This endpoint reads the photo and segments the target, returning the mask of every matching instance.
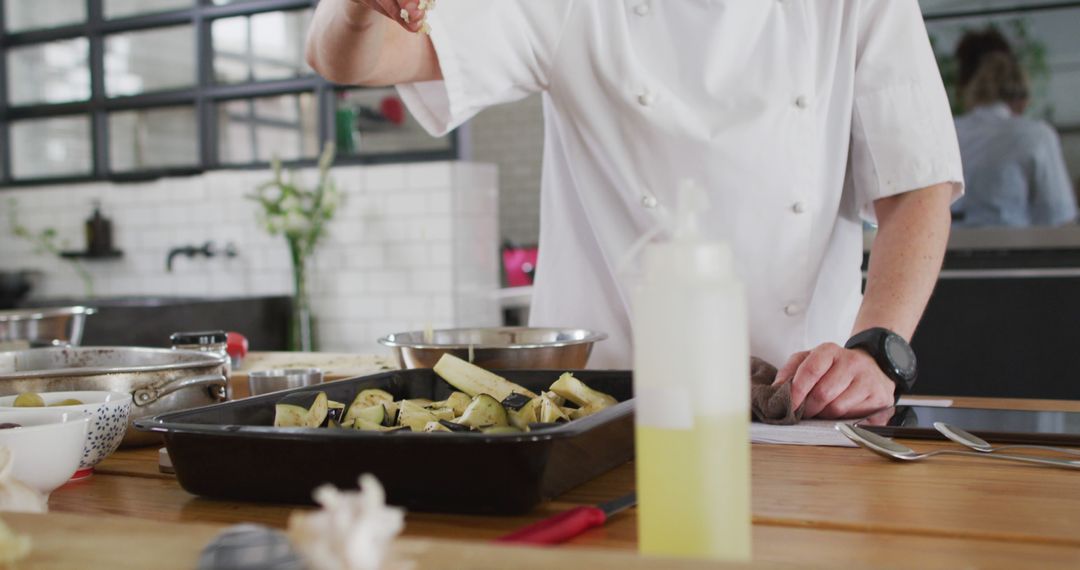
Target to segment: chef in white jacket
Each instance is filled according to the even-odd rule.
[[[431,134],[445,134],[487,107],[542,93],[545,123],[539,262],[531,325],[581,326],[607,332],[611,337],[596,347],[591,367],[629,368],[632,358],[628,283],[615,269],[632,244],[672,209],[677,180],[691,177],[711,191],[711,235],[733,245],[739,277],[747,284],[752,354],[782,365],[777,381],[792,381],[794,405],[805,404],[805,416],[840,417],[863,415],[892,404],[899,385],[870,352],[842,347],[855,332],[884,329],[910,340],[936,280],[948,235],[950,202],[962,193],[962,173],[952,117],[916,0],[442,0],[427,12],[414,0],[321,0],[308,37],[308,62],[333,82],[364,85],[395,85],[414,116]],[[877,222],[865,296],[860,293],[863,219]]]

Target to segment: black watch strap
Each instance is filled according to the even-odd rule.
[[[850,338],[844,348],[864,350],[871,356],[882,370],[895,384],[894,396],[897,400],[901,395],[909,393],[912,389],[917,376],[917,363],[914,352],[907,341],[891,330],[880,327],[876,327],[860,332]]]

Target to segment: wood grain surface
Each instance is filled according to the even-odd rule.
[[[1080,567],[1080,472],[1000,462],[979,458],[935,458],[923,463],[895,463],[856,448],[753,445],[752,449],[754,545],[755,562],[834,567],[957,568]],[[207,500],[187,494],[171,476],[158,473],[156,448],[118,452],[101,464],[93,477],[66,485],[54,492],[49,503],[53,511],[94,515],[109,514],[168,523],[203,523],[226,524],[251,521],[282,528],[294,506]],[[422,513],[408,513],[405,536],[415,539],[435,539],[476,542],[489,540],[524,525],[578,505],[607,501],[634,489],[633,464],[625,464],[520,517],[488,517]],[[636,509],[615,515],[606,527],[590,531],[554,552],[574,552],[578,549],[631,550],[636,549]],[[957,399],[956,405],[1022,408],[1028,401]],[[1032,406],[1036,409],[1080,410],[1077,402],[1050,402]],[[925,450],[956,446],[946,442],[908,441],[913,448]]]

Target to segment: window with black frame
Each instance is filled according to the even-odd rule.
[[[310,0],[2,0],[0,44],[0,184],[12,185],[100,179],[144,178],[222,168],[264,165],[274,158],[299,164],[313,162],[324,140],[336,141],[339,162],[354,163],[450,159],[458,157],[456,135],[432,139],[408,115],[393,89],[339,88],[319,78],[304,60],[304,42],[314,3]]]

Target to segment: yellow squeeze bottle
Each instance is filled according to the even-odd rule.
[[[731,250],[725,243],[703,239],[698,228],[698,217],[707,207],[707,196],[691,182],[684,181],[679,188],[678,214],[672,239],[645,247],[642,278],[633,298],[634,376],[637,487],[640,553],[650,555],[741,561],[751,559],[749,408],[749,347],[745,295],[741,284],[735,279]]]

